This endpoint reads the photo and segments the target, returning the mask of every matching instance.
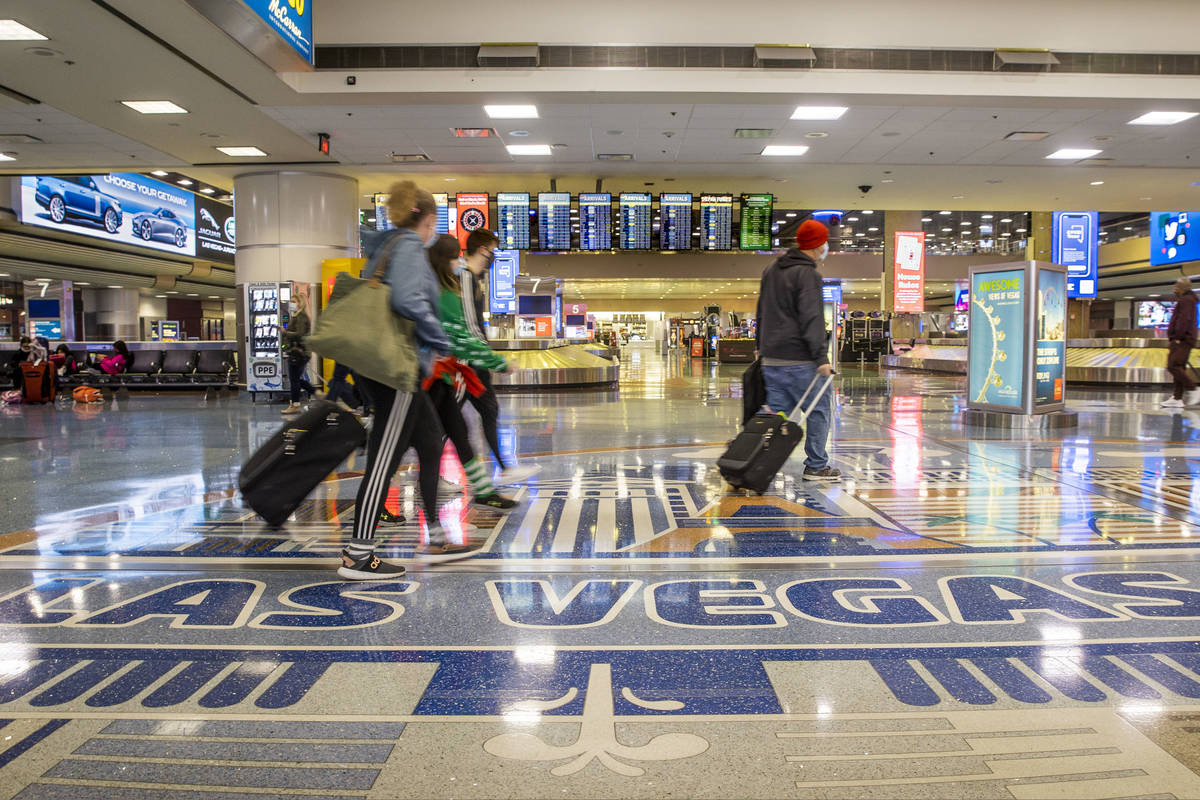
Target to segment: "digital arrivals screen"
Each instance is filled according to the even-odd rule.
[[[652,196],[648,193],[622,193],[619,198],[619,232],[621,249],[651,249],[651,208]]]
[[[741,250],[771,250],[771,231],[773,194],[742,194],[741,199],[742,205],[739,244]]]
[[[580,250],[611,250],[612,246],[611,193],[583,193],[579,195],[580,219]]]
[[[497,193],[497,216],[498,234],[501,249],[528,249],[530,245],[530,195],[526,193],[503,193]]]
[[[451,233],[450,226],[449,201],[449,195],[446,193],[434,193],[433,196],[435,201],[436,213],[436,232],[439,234],[447,234]]]
[[[571,220],[570,215],[571,197],[570,193],[539,193],[538,198],[538,223],[539,243],[540,249],[554,251],[565,251],[571,249]]]
[[[700,197],[700,250],[729,250],[732,246],[732,224],[734,199],[732,195],[724,194],[705,195]]]
[[[692,195],[688,193],[664,193],[659,195],[660,213],[660,250],[687,250],[692,248]]]

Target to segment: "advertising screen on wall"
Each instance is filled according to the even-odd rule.
[[[461,193],[456,196],[457,235],[461,246],[465,251],[466,245],[466,240],[470,233],[476,230],[489,228],[489,195],[485,193]]]
[[[663,193],[659,195],[660,213],[660,250],[687,250],[692,248],[692,195],[688,193]]]
[[[501,249],[528,249],[530,245],[530,195],[526,193],[503,192],[497,194],[497,232]]]
[[[612,246],[611,193],[583,193],[579,195],[580,219],[580,250],[611,250]]]
[[[1186,212],[1156,211],[1150,213],[1150,239],[1151,243],[1150,260],[1151,265],[1158,266],[1200,260],[1200,239],[1190,231],[1190,219],[1200,220],[1200,212]]]
[[[648,193],[621,193],[619,197],[619,243],[621,249],[651,249],[651,211],[652,195]]]
[[[702,194],[700,198],[700,250],[728,250],[732,248],[732,225],[734,198],[728,194]]]
[[[1023,268],[986,272],[976,272],[971,279],[971,291],[968,385],[968,399],[971,403],[987,405],[1021,411],[1024,407],[1024,382],[1026,350],[1025,329],[1026,273]]]
[[[571,219],[570,215],[571,195],[565,192],[546,192],[538,194],[538,238],[540,249],[550,251],[565,251],[571,249]]]
[[[313,0],[241,0],[253,11],[285,42],[302,58],[310,64],[314,64],[313,31]]]
[[[1168,326],[1175,306],[1175,301],[1142,301],[1138,303],[1137,318],[1137,328],[1158,328]]]
[[[1068,298],[1095,298],[1097,294],[1099,252],[1098,211],[1055,211],[1052,216],[1052,262],[1068,269],[1067,286]]]
[[[211,199],[203,195],[195,195],[196,205],[196,257],[233,265],[235,260],[236,248],[236,227],[232,206]]]
[[[896,231],[894,245],[894,311],[900,313],[920,313],[924,312],[925,256],[925,234],[921,232],[910,232]]]
[[[488,287],[489,291],[489,314],[516,314],[517,306],[516,283],[520,270],[520,258],[519,251],[497,250],[489,273]]]
[[[741,216],[739,244],[741,250],[769,250],[772,246],[771,230],[773,202],[773,194],[741,194]]]
[[[956,288],[955,301],[955,312],[968,312],[970,291],[969,288],[964,287]]]
[[[1066,303],[1067,275],[1061,272],[1043,269],[1039,269],[1037,273],[1038,291],[1037,299],[1036,338],[1035,406],[1058,405],[1064,401],[1064,378],[1066,347]]]
[[[115,243],[165,251],[179,255],[196,256],[196,196],[189,191],[140,175],[128,173],[114,173],[99,175],[67,176],[25,176],[21,178],[20,222]]]

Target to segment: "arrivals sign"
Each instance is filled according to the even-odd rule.
[[[920,313],[924,311],[925,253],[925,234],[921,232],[905,232],[899,231],[895,233],[894,258],[894,311],[898,313]]]
[[[1052,216],[1052,259],[1053,263],[1067,268],[1067,296],[1073,298],[1093,298],[1097,297],[1098,269],[1098,211],[1055,211]]]
[[[314,63],[312,0],[241,0],[258,16],[285,42],[310,65]]]
[[[1025,405],[1024,379],[1026,356],[1025,324],[1028,287],[1026,269],[1022,266],[1014,269],[974,272],[971,276],[969,337],[968,403],[1023,413]]]

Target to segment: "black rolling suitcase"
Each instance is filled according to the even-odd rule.
[[[239,487],[247,505],[274,527],[279,527],[321,481],[337,468],[346,458],[366,441],[366,430],[354,415],[327,401],[314,401],[306,412],[291,420],[244,464],[239,476]]]
[[[760,494],[766,491],[776,475],[803,439],[803,426],[800,422],[809,414],[832,383],[832,375],[822,380],[818,378],[811,383],[790,416],[786,417],[776,413],[758,413],[749,419],[716,463],[723,478],[735,488],[748,489]],[[807,409],[801,410],[815,387],[819,387]]]

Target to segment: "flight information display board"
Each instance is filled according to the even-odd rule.
[[[660,250],[687,250],[692,248],[692,195],[688,193],[663,193],[659,195],[660,213]]]
[[[700,250],[729,250],[732,246],[732,224],[734,199],[732,195],[724,194],[702,194],[700,200]]]
[[[447,234],[451,233],[450,227],[449,196],[447,193],[434,193],[433,196],[435,201],[436,211],[436,220],[435,229],[438,234]]]
[[[530,249],[530,195],[526,193],[501,192],[497,194],[497,218],[499,245],[500,249]]]
[[[571,194],[564,192],[555,192],[551,193],[538,193],[538,221],[539,245],[541,249],[553,251],[566,251],[571,249],[571,220],[570,216]]]
[[[650,193],[621,193],[619,197],[619,240],[621,249],[651,249],[651,209],[652,197]]]
[[[612,231],[611,208],[612,199],[610,193],[581,193],[579,197],[580,217],[580,250],[612,250]]]
[[[741,250],[770,250],[772,245],[771,229],[773,202],[773,194],[741,194],[741,216],[739,245]]]

